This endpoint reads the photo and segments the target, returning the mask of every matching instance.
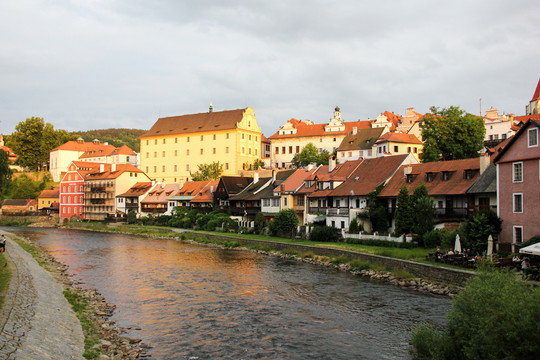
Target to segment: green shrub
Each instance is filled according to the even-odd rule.
[[[412,334],[412,352],[420,359],[528,359],[537,358],[540,351],[540,333],[537,328],[540,321],[540,289],[517,279],[514,273],[484,268],[467,282],[466,287],[453,300],[453,309],[447,314],[448,322],[443,332],[439,332],[425,325],[415,328]]]
[[[278,235],[291,237],[295,234],[297,225],[300,223],[298,217],[293,209],[285,209],[280,211],[279,211],[269,225],[269,229],[272,236],[276,236]]]
[[[333,227],[323,226],[315,226],[309,235],[309,240],[316,242],[338,242],[341,238],[341,233],[339,229]]]
[[[136,212],[135,211],[131,209],[128,213],[127,216],[127,223],[130,224],[134,224],[137,220]]]
[[[171,216],[167,215],[161,215],[157,217],[155,221],[155,224],[159,226],[166,226],[168,225],[171,218]]]
[[[423,235],[422,238],[422,242],[424,247],[427,248],[433,248],[441,244],[442,235],[440,230],[431,230]]]
[[[351,270],[356,271],[367,270],[371,269],[371,264],[370,262],[358,259],[357,259],[350,261]]]
[[[360,227],[357,219],[355,217],[351,222],[349,226],[349,233],[356,234],[358,234],[360,230]]]
[[[256,234],[260,234],[264,233],[264,229],[266,226],[266,221],[263,213],[262,212],[258,212],[255,217],[254,225],[255,229]]]

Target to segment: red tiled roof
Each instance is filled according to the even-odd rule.
[[[347,161],[342,164],[337,164],[333,171],[329,173],[325,174],[321,174],[320,176],[316,174],[309,177],[309,178],[314,180],[315,178],[319,181],[328,182],[332,181],[335,182],[344,182],[361,164],[365,160],[361,158],[357,160],[351,161]],[[332,189],[326,189],[324,190],[316,190],[311,193],[308,197],[324,197],[334,190]]]
[[[136,184],[131,187],[128,191],[122,194],[118,195],[120,197],[137,197],[142,195],[146,193],[152,186],[152,182],[137,182]]]
[[[94,143],[94,146],[90,149],[86,150],[79,158],[79,159],[96,157],[107,156],[111,155],[111,153],[115,151],[116,148],[112,145],[107,144],[101,144],[95,145]]]
[[[117,147],[111,154],[112,155],[136,155],[136,153],[130,148],[126,145],[122,145],[121,147]]]
[[[390,142],[404,143],[413,144],[417,144],[421,145],[423,144],[415,135],[411,134],[400,133],[392,132],[387,132],[386,134],[382,135],[378,141],[375,143],[379,143],[387,141]]]
[[[148,194],[140,203],[163,203],[167,202],[167,199],[173,196],[177,193],[180,188],[179,184],[156,184],[151,190]]]
[[[53,189],[43,190],[38,197],[39,198],[59,198],[59,188],[57,187]]]
[[[283,182],[280,186],[281,191],[287,192],[294,191],[300,188],[305,179],[314,173],[318,169],[315,167],[310,170],[304,169],[298,169]]]
[[[0,146],[0,150],[4,150],[7,153],[8,157],[16,157],[16,155],[9,147],[5,146]]]
[[[104,164],[104,171],[100,173],[100,168],[95,169],[89,172],[85,176],[85,180],[109,179],[115,179],[125,172],[144,173],[140,169],[130,164],[116,164],[116,171],[111,171],[111,164]]]
[[[261,134],[261,142],[268,143],[270,143],[270,140],[267,138],[266,137],[264,134]]]
[[[298,137],[319,136],[327,136],[342,135],[350,133],[352,131],[353,127],[357,127],[359,129],[367,128],[371,128],[371,121],[344,122],[345,127],[345,131],[338,131],[326,132],[324,127],[328,124],[317,124],[309,125],[300,120],[292,119],[288,121],[293,124],[296,129],[296,134],[280,135],[278,131],[268,139],[294,138]]]
[[[388,120],[392,122],[393,126],[392,125],[391,130],[394,130],[399,124],[402,119],[402,116],[393,113],[388,111],[386,111],[382,114],[387,117]]]
[[[176,196],[189,196],[193,195],[194,196],[200,192],[206,186],[207,186],[210,181],[189,181],[185,182],[182,188],[177,192]]]
[[[514,118],[514,122],[520,123],[522,124],[526,123],[529,119],[534,120],[540,120],[540,114],[533,114],[531,115],[515,116]]]
[[[532,97],[531,101],[540,100],[540,78],[536,89],[533,95],[533,99]]]
[[[189,202],[200,203],[209,203],[213,202],[213,196],[212,189],[214,192],[220,182],[216,180],[217,181],[211,181]]]
[[[454,195],[465,194],[466,191],[479,176],[480,162],[479,158],[468,159],[447,161],[442,161],[401,166],[394,175],[388,182],[379,195],[383,197],[394,197],[398,195],[402,184],[405,184],[411,194],[418,185],[425,184],[428,190],[428,195]],[[411,166],[411,172],[413,179],[411,183],[407,183],[404,170],[407,166]],[[474,170],[471,179],[464,179],[464,170]],[[426,182],[426,173],[433,173],[434,177],[433,181]],[[442,172],[448,172],[450,176],[448,180],[442,180]]]
[[[400,166],[407,157],[409,155],[393,155],[395,156],[390,156],[375,158],[365,159],[348,178],[347,181],[339,186],[328,195],[330,196],[364,196],[375,190],[377,186],[386,181]]]

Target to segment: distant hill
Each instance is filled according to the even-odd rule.
[[[129,129],[121,128],[119,129],[107,129],[84,131],[70,132],[76,137],[74,138],[81,137],[86,141],[90,141],[97,139],[102,143],[106,142],[116,147],[126,145],[136,152],[140,152],[140,143],[139,136],[147,132],[149,130],[135,129]]]

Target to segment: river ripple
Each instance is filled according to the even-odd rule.
[[[135,236],[56,229],[9,228],[14,231],[37,242],[59,261],[69,266],[68,273],[89,288],[96,288],[108,301],[118,305],[112,319],[121,327],[132,328],[127,335],[139,338],[153,347],[149,353],[156,359],[396,359],[409,358],[408,349],[410,330],[414,324],[425,321],[440,325],[445,323],[444,315],[450,308],[450,299],[376,283],[330,269],[274,257],[263,256],[246,251],[223,250],[165,240],[155,240]]]

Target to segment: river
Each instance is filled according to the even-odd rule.
[[[397,359],[409,358],[408,350],[411,330],[415,323],[426,322],[441,325],[445,323],[445,313],[450,310],[450,299],[370,281],[332,269],[246,251],[217,249],[169,240],[158,240],[135,236],[60,229],[4,228],[24,236],[39,244],[59,261],[69,267],[68,273],[83,286],[96,289],[111,303],[117,306],[111,319],[122,327],[129,328],[128,336],[139,338],[152,347],[149,351],[153,359]]]

